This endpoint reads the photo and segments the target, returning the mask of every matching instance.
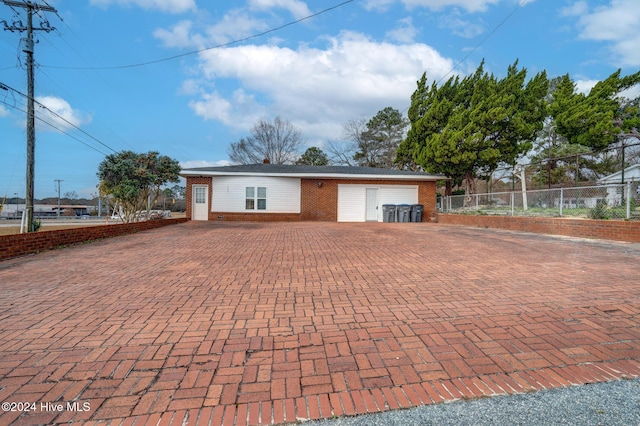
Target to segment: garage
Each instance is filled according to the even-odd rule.
[[[373,185],[351,184],[338,184],[338,191],[337,222],[383,222],[382,210],[382,206],[386,204],[418,204],[418,185]]]
[[[422,205],[421,215],[415,219],[422,222],[436,211],[436,181],[447,180],[445,176],[428,174],[420,171],[398,170],[353,166],[314,166],[261,163],[256,164],[210,167],[181,170],[181,175],[187,179],[187,217],[192,220],[239,221],[327,221],[350,222],[390,222],[392,211],[384,205]],[[402,218],[406,219],[407,209],[398,209],[403,212]]]

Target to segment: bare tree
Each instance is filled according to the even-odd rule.
[[[361,116],[357,118],[349,120],[343,124],[342,141],[330,141],[326,144],[325,149],[329,155],[332,164],[339,165],[353,166],[358,164],[354,158],[357,151],[362,142],[362,137],[367,128],[367,119]]]
[[[266,160],[273,164],[291,164],[298,158],[304,141],[301,132],[294,127],[289,121],[283,120],[278,116],[272,121],[266,118],[260,120],[251,128],[251,136],[241,139],[237,142],[231,144],[228,150],[229,157],[232,162],[240,164],[250,164],[261,163]]]

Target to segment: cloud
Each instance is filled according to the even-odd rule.
[[[456,10],[451,14],[442,16],[438,21],[438,26],[441,28],[447,28],[455,35],[465,38],[473,38],[483,33],[484,31],[484,26],[479,23],[471,23],[470,21],[462,19],[460,12]]]
[[[418,31],[413,25],[411,16],[398,21],[398,26],[394,29],[386,33],[386,37],[397,42],[404,43],[409,43],[413,42],[418,34]]]
[[[596,80],[591,79],[587,80],[576,80],[575,83],[576,92],[581,93],[587,95],[591,90],[599,81],[600,80]]]
[[[269,10],[275,8],[281,8],[289,11],[297,20],[305,17],[311,15],[311,12],[304,2],[296,0],[249,0],[249,5],[252,9],[259,10]]]
[[[10,113],[4,106],[0,105],[0,117],[4,117],[9,115]]]
[[[638,29],[640,25],[640,3],[636,0],[613,0],[606,6],[597,7],[592,12],[581,6],[577,7],[574,13],[582,13],[579,18],[578,25],[580,29],[579,38],[586,40],[608,42],[615,61],[622,66],[640,66],[640,33]]]
[[[489,6],[499,3],[501,0],[401,0],[402,2],[407,8],[412,9],[418,7],[425,7],[432,10],[441,10],[448,7],[459,7],[464,9],[468,12],[483,12],[487,10]]]
[[[196,11],[196,5],[195,0],[90,0],[91,4],[103,7],[107,7],[113,4],[130,7],[131,6],[136,6],[148,10],[157,10],[169,13],[181,13],[189,11]]]
[[[430,80],[437,80],[446,75],[453,67],[453,61],[443,57],[429,45],[417,43],[395,45],[390,43],[374,41],[359,33],[345,32],[336,37],[328,38],[323,48],[301,46],[296,49],[274,46],[244,46],[206,51],[200,54],[202,81],[213,81],[219,79],[237,79],[241,88],[229,93],[202,88],[198,99],[191,102],[190,107],[199,115],[206,119],[215,120],[238,127],[249,128],[261,115],[280,116],[290,121],[304,132],[311,129],[319,138],[339,137],[334,132],[346,121],[358,115],[372,116],[383,107],[391,106],[400,110],[408,106],[410,97],[416,87],[416,82],[425,69]],[[193,91],[193,80],[187,86]]]
[[[201,160],[191,160],[189,161],[180,162],[180,166],[184,169],[194,168],[209,167],[214,167],[227,166],[232,164],[230,161],[226,160],[215,161]]]
[[[42,97],[36,97],[36,101],[40,104],[44,105],[46,108],[36,105],[36,117],[40,119],[36,121],[38,126],[45,124],[44,129],[52,129],[48,124],[55,126],[54,130],[66,130],[75,127],[79,127],[84,124],[88,124],[92,121],[92,117],[72,108],[68,102],[60,98],[52,96],[46,96]]]
[[[582,0],[576,2],[570,6],[560,9],[561,16],[565,16],[569,17],[574,16],[582,16],[588,12],[588,5],[586,1]]]
[[[216,24],[208,26],[204,31],[206,35],[196,33],[193,22],[188,20],[180,21],[169,29],[165,29],[161,28],[154,31],[153,35],[162,41],[166,47],[173,48],[190,48],[201,49],[223,44],[250,36],[256,33],[268,29],[267,24],[263,21],[251,17],[241,10],[233,10],[223,16]]]
[[[362,3],[364,3],[364,8],[369,11],[374,10],[380,12],[386,12],[389,8],[397,0],[366,0]]]
[[[186,20],[184,20],[179,22],[169,29],[156,29],[153,33],[154,36],[162,41],[166,47],[173,48],[201,48],[205,46],[206,41],[202,36],[195,34],[192,35],[193,22]]]
[[[210,92],[201,91],[200,100],[190,101],[189,106],[196,114],[206,120],[211,120],[218,121],[228,126],[238,129],[246,129],[252,126],[260,117],[264,116],[267,112],[264,107],[256,102],[254,96],[246,93],[243,89],[237,89],[231,95],[229,99],[225,98],[216,91]]]

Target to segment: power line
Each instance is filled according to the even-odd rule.
[[[453,68],[437,81],[436,85],[437,84],[443,81],[445,77],[446,77],[459,67],[458,66],[470,56],[474,53],[492,36],[522,7],[524,3],[523,1],[519,1],[512,11],[501,21],[472,49],[460,60],[454,64]]]
[[[79,131],[95,141],[106,148],[115,153],[117,151],[105,143],[96,138],[77,126],[76,125],[38,101],[34,99],[33,100],[34,103],[38,104],[38,106],[48,111],[53,115]],[[28,99],[28,96],[24,94],[16,89],[6,84],[0,83],[0,87],[5,88],[22,96]],[[51,125],[56,130],[61,130],[40,118],[39,119],[47,124]],[[71,136],[67,132],[62,132],[69,136]],[[2,102],[6,105],[11,106],[5,102]]]
[[[71,138],[79,142],[89,148],[105,156],[109,155],[107,154],[82,140],[75,136],[67,132],[63,129],[48,121],[42,118],[43,117],[36,116],[35,119],[66,135]],[[16,105],[12,105],[3,100],[0,100],[0,104],[1,103],[9,107],[21,112],[26,113],[26,110],[18,107]]]
[[[133,68],[141,67],[168,61],[201,53],[210,50],[226,47],[253,39],[258,38],[285,28],[313,18],[328,12],[334,10],[354,1],[355,0],[348,0],[322,10],[294,21],[289,22],[280,26],[272,28],[263,32],[255,34],[228,42],[217,45],[159,59],[145,62],[117,66],[101,67],[69,67],[45,65],[39,65],[42,67],[58,69],[77,70],[109,70]]]
[[[136,149],[120,135],[98,118],[94,117],[92,121],[107,130],[113,137],[124,145],[128,146],[132,150]],[[84,63],[89,64],[90,62],[87,58],[69,42],[60,29],[56,29],[61,41],[65,44],[67,48],[78,56]],[[104,85],[110,87],[113,91],[117,90],[116,85],[102,74],[90,73],[84,70],[83,73],[87,79],[100,78],[104,81]],[[46,70],[39,66],[38,71],[40,74],[47,78],[56,86],[58,91],[67,92],[68,88],[60,85],[49,73],[50,70]],[[84,48],[84,41],[64,20],[62,22],[68,33],[72,35]],[[49,37],[41,37],[46,42],[53,48],[60,52],[59,58],[65,57],[67,52],[58,48]],[[92,53],[90,49],[83,49]],[[92,59],[97,59],[93,54]],[[67,93],[67,95],[73,97]]]
[[[461,59],[454,63],[453,67],[447,72],[439,79],[434,83],[437,85],[441,83],[445,78],[451,74],[468,58],[474,53],[506,23],[525,3],[523,0],[520,0],[510,13],[497,24],[482,40]],[[403,113],[411,107],[409,106],[402,111]]]

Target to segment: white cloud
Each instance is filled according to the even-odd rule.
[[[47,124],[55,125],[55,130],[65,130],[74,127],[79,127],[92,121],[92,117],[77,110],[74,110],[66,100],[56,97],[48,96],[36,97],[36,101],[40,104],[44,105],[46,108],[36,105],[36,117],[40,119],[36,121],[38,126],[44,125],[43,129],[52,129]]]
[[[191,34],[192,32],[193,23],[187,20],[183,20],[174,25],[170,30],[162,29],[156,29],[153,34],[154,36],[162,41],[166,47],[175,48],[200,48],[204,47],[206,41],[203,37],[197,34]]]
[[[9,112],[4,106],[0,105],[0,117],[8,116],[10,114]]]
[[[387,38],[402,43],[411,43],[416,39],[414,38],[418,35],[418,31],[413,25],[411,16],[398,21],[398,26],[394,29],[386,33]]]
[[[451,7],[461,8],[471,13],[479,12],[483,12],[487,10],[489,6],[497,4],[504,0],[363,0],[365,10],[383,12],[387,11],[394,3],[399,2],[403,3],[407,9],[423,8],[427,8],[431,10],[438,11]],[[524,6],[536,0],[509,0],[510,3],[518,3],[520,6]]]
[[[364,0],[364,8],[369,11],[374,10],[381,12],[385,11],[397,0]]]
[[[258,119],[266,114],[264,107],[256,102],[253,96],[248,94],[242,89],[237,89],[232,94],[230,99],[225,98],[216,91],[208,93],[201,90],[200,99],[195,101],[191,101],[189,105],[196,114],[206,120],[213,120],[221,122],[225,125],[239,129],[245,129],[251,127]]]
[[[225,15],[222,20],[206,29],[207,36],[216,44],[220,44],[250,36],[257,32],[267,30],[268,26],[266,22],[253,18],[243,11],[238,10],[234,10]]]
[[[483,12],[487,10],[489,6],[499,3],[502,0],[401,0],[407,8],[412,9],[416,7],[425,7],[434,10],[441,10],[447,7],[459,7],[464,9],[469,12]]]
[[[447,28],[455,35],[465,38],[472,38],[484,33],[484,26],[478,23],[471,23],[470,21],[462,19],[460,12],[456,10],[451,14],[442,16],[438,21],[438,26],[442,28]]]
[[[592,40],[610,43],[610,48],[615,61],[624,66],[640,66],[640,60],[640,30],[640,3],[636,0],[612,0],[609,5],[596,8],[592,11],[577,8],[582,14],[579,19],[580,37],[585,40]]]
[[[588,79],[590,80],[576,80],[575,83],[576,91],[579,93],[585,94],[585,95],[589,93],[594,86],[600,81],[598,80]]]
[[[189,161],[180,162],[180,166],[184,169],[194,168],[209,167],[214,167],[227,166],[232,164],[230,161],[226,160],[215,161],[201,160],[191,160]]]
[[[453,68],[453,60],[444,58],[430,46],[418,43],[397,45],[373,41],[358,33],[346,32],[329,39],[325,49],[302,46],[295,50],[276,46],[245,46],[207,51],[200,54],[202,76],[206,79],[238,79],[243,90],[237,90],[229,95],[215,91],[202,90],[200,99],[191,102],[190,106],[199,116],[246,128],[266,113],[271,116],[279,115],[297,125],[306,135],[310,129],[319,137],[338,137],[335,132],[345,121],[359,115],[372,116],[387,105],[401,110],[408,106],[409,99],[416,87],[416,81],[425,70],[430,80],[442,78]]]
[[[582,0],[576,2],[570,6],[561,9],[561,16],[582,16],[588,12],[588,5],[586,1]]]
[[[191,48],[200,49],[223,44],[250,36],[256,33],[268,29],[267,24],[263,21],[251,17],[244,12],[239,10],[234,10],[224,15],[216,24],[207,27],[204,31],[206,36],[196,33],[193,22],[188,20],[180,21],[169,29],[165,29],[161,28],[154,31],[154,36],[162,41],[166,47],[173,48]]]
[[[303,18],[310,15],[312,13],[304,2],[296,0],[249,0],[249,4],[252,9],[261,10],[269,10],[275,8],[281,8],[289,11],[297,19]]]
[[[169,13],[181,13],[193,10],[196,10],[196,5],[195,0],[90,0],[90,4],[105,7],[115,4],[122,6],[136,6],[148,10],[157,10]]]

